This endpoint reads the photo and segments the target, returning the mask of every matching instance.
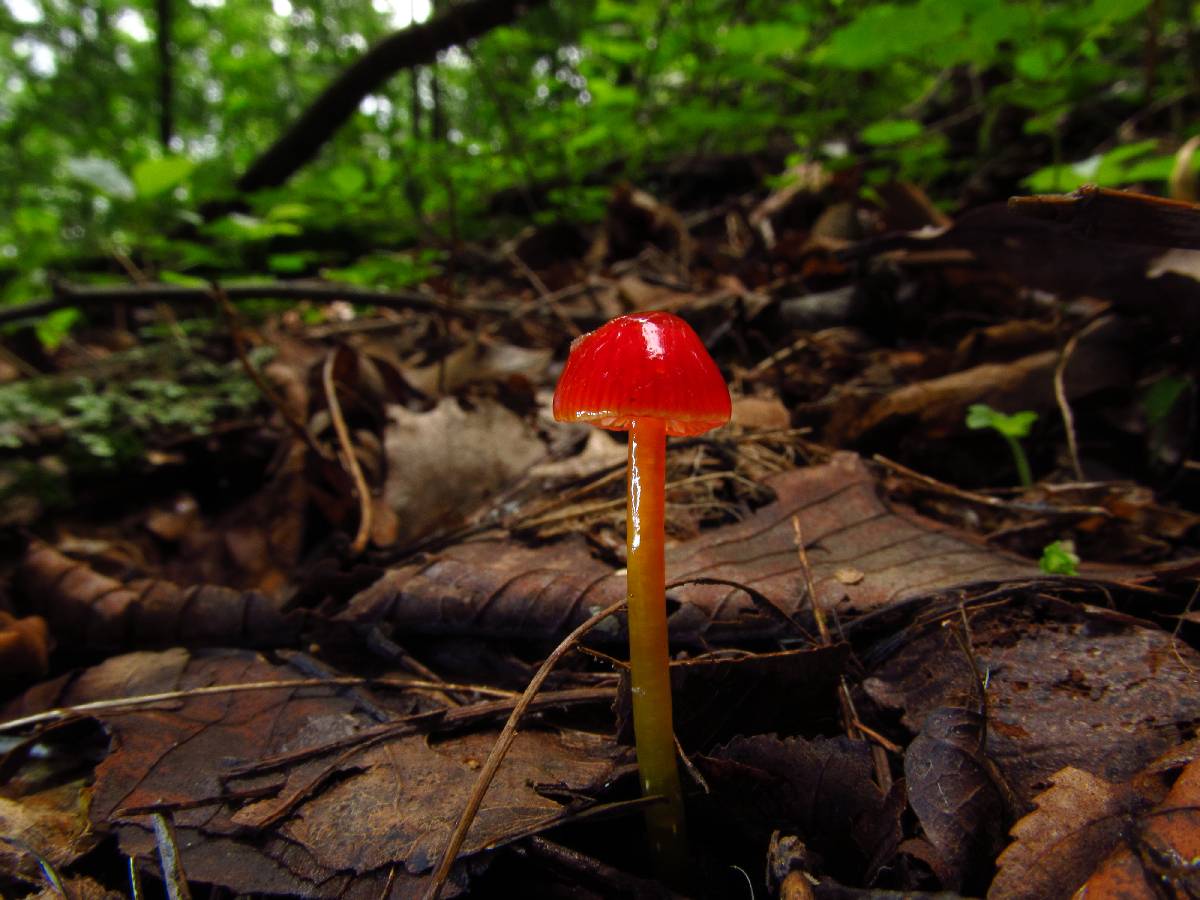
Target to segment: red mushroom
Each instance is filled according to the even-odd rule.
[[[664,533],[665,436],[694,436],[728,422],[731,410],[730,395],[721,374],[697,335],[681,318],[661,311],[620,316],[575,341],[554,395],[553,414],[558,421],[586,422],[611,430],[628,430],[627,557],[628,628],[635,742],[643,794],[661,796],[663,801],[646,807],[647,830],[657,859],[666,871],[681,872],[685,857],[682,796],[677,768],[671,709],[665,592]]]

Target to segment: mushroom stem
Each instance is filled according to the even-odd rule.
[[[686,851],[682,794],[677,766],[673,728],[665,589],[664,536],[664,499],[666,436],[664,420],[640,416],[632,421],[629,432],[627,531],[627,588],[632,702],[636,751],[643,795],[658,795],[665,799],[646,807],[646,825],[653,852],[664,875],[680,875],[685,869]]]

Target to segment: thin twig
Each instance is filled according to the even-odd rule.
[[[1056,400],[1064,425],[1072,467],[1077,480],[1083,481],[1085,477],[1080,462],[1073,415],[1065,389],[1065,370],[1081,339],[1100,323],[1108,321],[1107,319],[1095,319],[1071,336],[1064,346],[1055,368],[1053,383]]]
[[[554,314],[573,337],[579,337],[583,332],[570,317],[566,315],[559,304],[540,277],[519,255],[516,251],[510,249],[506,254],[507,258],[530,283],[538,293],[541,300]]]
[[[426,900],[437,900],[482,802],[484,796],[515,738],[520,720],[555,665],[583,636],[602,621],[622,609],[626,602],[623,598],[592,616],[569,634],[546,659],[535,674],[508,718],[479,775],[466,805],[453,832],[425,895]]]
[[[246,349],[243,335],[239,326],[237,313],[232,304],[226,289],[215,283],[209,291],[209,296],[215,300],[221,310],[229,329],[235,352],[246,374],[272,406],[278,411],[291,430],[321,459],[333,461],[331,453],[318,443],[305,424],[297,418],[284,401],[266,381],[250,360]]]
[[[349,550],[352,556],[359,556],[365,549],[370,537],[373,520],[372,498],[360,465],[338,400],[333,377],[334,360],[338,351],[335,347],[327,356],[322,369],[322,380],[327,404],[343,458],[342,465],[348,472],[354,484],[360,511],[359,527]]]
[[[478,685],[459,684],[425,680],[385,678],[379,679],[346,676],[344,677],[299,679],[206,686],[195,688],[97,701],[53,709],[0,723],[0,733],[89,715],[93,713],[132,710],[142,706],[209,695],[280,689],[290,689],[314,687],[366,685],[418,690],[457,690],[505,698],[516,697],[515,692]]]
[[[829,646],[832,642],[832,638],[819,603],[803,538],[799,516],[793,514],[792,521],[797,551],[822,645]],[[856,740],[865,740],[865,733],[858,727],[859,717],[845,677],[839,676],[838,698],[842,713],[844,726],[849,736]],[[870,743],[878,786],[885,792],[891,789],[892,780],[890,768],[884,748],[877,743]]]
[[[829,646],[832,642],[831,637],[823,612],[819,604],[802,534],[801,527],[798,515],[792,515],[792,522],[795,544],[800,561],[807,591],[820,638],[821,645]]]
[[[1004,499],[963,489],[938,480],[879,454],[874,454],[872,460],[931,489],[965,501],[1003,510],[1035,513],[1046,515],[1072,516],[1076,515],[1112,517],[1112,512],[1103,507],[1084,505],[1055,505],[1051,503]],[[1041,486],[1043,491],[1053,491],[1055,486]]]

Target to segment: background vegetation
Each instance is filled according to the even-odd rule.
[[[396,76],[369,96],[314,161],[279,187],[241,195],[236,180],[337,74],[389,31],[440,12],[406,0],[201,0],[3,0],[0,17],[0,301],[10,305],[46,296],[55,277],[77,282],[128,280],[131,270],[166,281],[209,276],[327,274],[346,280],[394,287],[427,276],[439,253],[461,239],[508,235],[518,221],[599,217],[609,184],[622,177],[643,183],[670,160],[758,152],[781,170],[788,156],[864,167],[864,186],[895,174],[922,184],[943,206],[963,205],[1021,190],[1069,189],[1085,181],[1162,187],[1179,141],[1200,130],[1200,5],[1188,0],[914,0],[910,2],[716,0],[555,2],[439,56],[438,63]],[[42,336],[50,341],[73,317],[65,313]],[[421,243],[424,254],[399,253]]]

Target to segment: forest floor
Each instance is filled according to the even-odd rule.
[[[1195,340],[1200,328],[1198,209],[1092,192],[1067,202],[984,206],[951,220],[909,184],[884,185],[867,204],[846,177],[800,167],[786,186],[708,202],[617,188],[603,224],[532,227],[501,246],[455,253],[413,302],[302,298],[234,309],[235,289],[101,313],[50,357],[15,341],[2,360],[5,591],[0,613],[0,892],[7,896],[125,896],[133,889],[319,897],[528,896],[886,897],[925,890],[1003,898],[1103,897],[1195,896],[1200,835],[1199,652],[1200,499]],[[674,311],[693,326],[730,381],[734,416],[727,428],[670,443],[667,466],[668,586],[676,731],[682,750],[693,873],[666,886],[647,859],[628,715],[623,612],[563,639],[624,595],[624,436],[552,421],[549,400],[572,339],[622,312]],[[520,706],[525,716],[486,793],[478,782],[506,719]],[[471,826],[443,885],[434,874],[457,825]],[[535,697],[520,697],[553,649],[564,651]]]

